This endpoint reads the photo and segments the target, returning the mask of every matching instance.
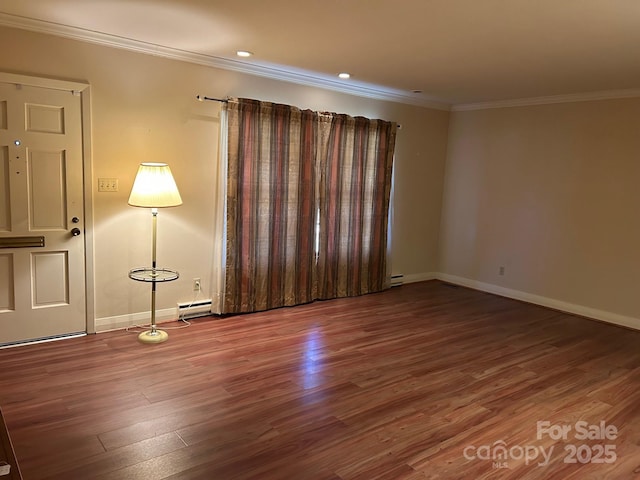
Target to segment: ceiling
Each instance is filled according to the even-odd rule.
[[[3,0],[0,4],[0,24],[38,30],[170,56],[300,82],[391,98],[410,103],[454,106],[532,98],[625,91],[637,94],[640,88],[640,0],[210,0]],[[234,53],[241,48],[255,53],[248,59],[239,59]],[[347,71],[353,78],[339,81],[337,73]]]

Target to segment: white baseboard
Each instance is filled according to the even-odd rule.
[[[95,324],[96,332],[102,332],[130,327],[137,325],[149,325],[150,321],[150,311],[145,312],[141,312],[116,316],[97,318]],[[178,320],[178,312],[177,308],[167,308],[169,309],[156,310],[156,323],[160,323]]]
[[[437,273],[436,278],[446,282],[518,300],[585,317],[637,330],[640,330],[640,319],[584,306],[529,293],[475,280],[443,273]]]

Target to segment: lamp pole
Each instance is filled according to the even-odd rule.
[[[157,222],[158,208],[151,208],[152,218],[152,276],[157,277],[156,251],[157,237]],[[154,336],[158,334],[156,327],[156,282],[154,278],[152,282],[151,303],[151,330],[148,335]]]

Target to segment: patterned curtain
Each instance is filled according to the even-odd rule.
[[[223,312],[230,313],[255,311],[309,302],[316,298],[314,234],[317,207],[315,169],[317,117],[311,110],[302,111],[294,107],[244,99],[228,102],[228,146],[226,256],[225,286]]]
[[[322,145],[320,163],[320,221],[318,265],[318,298],[326,299],[358,295],[380,291],[389,287],[390,283],[386,265],[388,216],[391,184],[392,165],[396,131],[396,125],[388,122],[344,115],[334,115],[322,122],[322,129],[326,138]]]
[[[226,262],[223,313],[248,312],[304,303],[315,300],[357,295],[383,290],[389,286],[386,264],[386,244],[392,165],[396,128],[394,123],[336,114],[322,114],[289,106],[238,98],[228,102],[228,136]]]

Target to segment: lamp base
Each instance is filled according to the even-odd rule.
[[[165,342],[168,338],[168,335],[166,331],[156,329],[155,331],[151,330],[145,331],[139,334],[138,339],[141,343],[152,344]]]

